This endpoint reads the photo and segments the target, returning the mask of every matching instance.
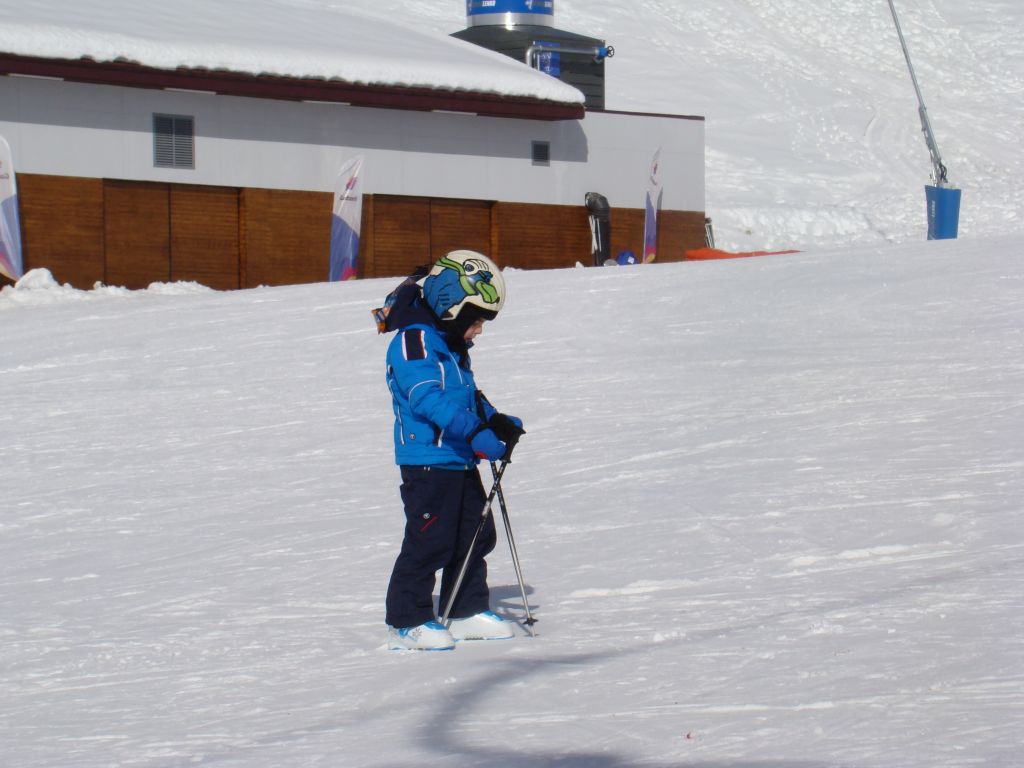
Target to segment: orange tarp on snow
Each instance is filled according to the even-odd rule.
[[[766,251],[736,252],[729,252],[718,249],[710,248],[703,248],[684,251],[686,260],[704,260],[723,259],[740,258],[769,255],[776,255],[794,253],[800,252],[796,250]]]

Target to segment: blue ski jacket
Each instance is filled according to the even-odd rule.
[[[479,463],[466,439],[480,421],[476,413],[476,387],[467,352],[453,351],[431,312],[415,302],[402,309],[402,316],[392,318],[399,330],[388,348],[386,359],[386,380],[392,395],[395,416],[394,437],[396,465],[431,466],[449,469],[469,469]]]

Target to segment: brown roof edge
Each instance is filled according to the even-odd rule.
[[[595,109],[587,109],[588,112],[618,115],[650,117],[684,120],[705,122],[706,117],[698,115],[681,115],[665,113],[647,112],[635,112],[623,110]]]
[[[330,102],[356,106],[425,111],[434,110],[473,113],[485,116],[540,120],[583,120],[585,105],[467,91],[380,85],[361,85],[338,80],[248,74],[230,71],[180,67],[172,70],[154,68],[127,61],[100,62],[90,59],[56,59],[0,54],[0,74],[58,78],[66,81],[142,88],[195,90],[225,95],[284,100]]]

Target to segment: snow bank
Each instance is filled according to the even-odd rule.
[[[92,300],[101,298],[134,296],[148,293],[156,295],[178,295],[208,292],[213,290],[194,281],[180,281],[172,283],[153,282],[146,289],[134,291],[123,287],[105,285],[100,282],[95,283],[92,290],[77,289],[68,284],[60,284],[48,269],[39,268],[28,271],[14,286],[5,286],[0,292],[0,310],[23,306],[35,306]]]

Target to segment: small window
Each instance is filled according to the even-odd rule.
[[[194,168],[194,118],[189,116],[153,114],[154,153],[154,166],[164,168]]]
[[[550,165],[550,142],[544,141],[532,141],[532,164],[546,166]]]

